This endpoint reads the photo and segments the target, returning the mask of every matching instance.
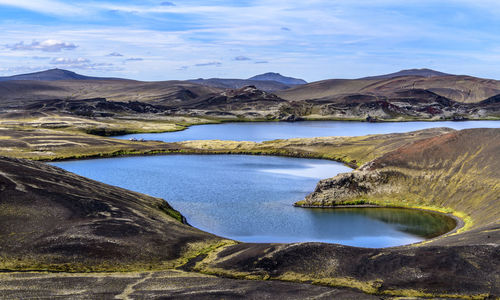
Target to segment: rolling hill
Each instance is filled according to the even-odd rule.
[[[364,77],[361,79],[386,79],[404,76],[418,76],[425,77],[446,76],[451,76],[451,74],[449,74],[425,68],[420,68],[422,69],[411,69],[403,70],[396,72],[388,74],[374,76]]]
[[[250,78],[248,80],[269,81],[273,81],[282,83],[290,86],[306,84],[307,82],[304,80],[291,77],[287,77],[282,75],[278,73],[269,72],[263,74],[257,75]]]
[[[226,89],[239,89],[251,85],[256,87],[261,90],[268,92],[272,92],[289,89],[290,88],[297,85],[306,84],[307,82],[301,79],[284,76],[278,73],[268,73],[257,75],[247,79],[231,79],[217,78],[188,80],[191,82],[207,86]]]
[[[334,79],[319,81],[299,86],[283,91],[276,92],[277,95],[287,100],[296,101],[315,99],[332,99],[337,96],[352,94],[379,96],[384,96],[389,97],[402,90],[410,90],[419,89],[429,91],[457,102],[468,103],[473,103],[482,101],[494,96],[500,94],[500,81],[489,79],[485,79],[462,75],[448,75],[440,72],[425,70],[404,70],[393,74],[355,79]]]
[[[111,80],[109,79],[118,80],[127,80],[125,79],[112,78],[98,77],[93,77],[81,75],[71,71],[55,68],[57,69],[53,69],[32,73],[16,75],[12,76],[0,77],[0,81],[15,81],[19,80],[40,81],[46,81],[69,80]]]
[[[72,100],[79,100],[93,98],[105,98],[110,101],[138,101],[158,105],[172,105],[182,103],[183,101],[195,99],[221,92],[220,89],[182,81],[143,82],[139,81],[107,79],[108,80],[69,80],[47,81],[31,81],[27,80],[19,81],[8,81],[0,82],[0,108],[11,107],[9,108],[21,107],[34,102],[57,99]]]
[[[189,80],[189,82],[199,84],[205,86],[213,87],[223,89],[239,89],[251,85],[256,87],[261,90],[268,92],[273,92],[281,90],[285,90],[291,87],[291,86],[275,81],[254,80],[246,79],[233,79],[213,78],[208,79],[201,79]]]

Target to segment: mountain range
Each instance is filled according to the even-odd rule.
[[[146,82],[116,78],[91,77],[60,69],[54,69],[46,71],[0,78],[0,110],[29,106],[58,111],[58,109],[33,104],[46,100],[61,100],[68,101],[103,98],[108,101],[123,102],[137,101],[156,106],[156,111],[168,110],[170,113],[229,118],[262,119],[298,119],[302,118],[323,119],[350,119],[359,120],[370,116],[381,120],[414,119],[479,119],[500,117],[500,81],[463,75],[453,75],[428,69],[411,69],[389,74],[353,79],[331,79],[307,83],[303,80],[284,76],[277,73],[267,73],[244,79],[225,79],[217,78],[180,81],[168,81]]]

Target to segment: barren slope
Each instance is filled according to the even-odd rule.
[[[213,78],[207,79],[201,79],[189,80],[189,82],[212,87],[223,89],[239,89],[251,85],[255,86],[259,89],[267,92],[271,92],[288,89],[292,85],[288,85],[275,81],[258,80],[246,79],[235,79]]]
[[[164,200],[128,191],[84,178],[55,167],[40,163],[10,158],[0,157],[0,269],[45,269],[71,271],[78,270],[123,270],[171,267],[189,251],[198,250],[221,242],[222,239],[195,229],[182,223],[183,219],[181,215],[170,207]]]
[[[171,105],[181,103],[185,101],[207,96],[221,91],[219,89],[181,81],[148,82],[144,82],[128,80],[74,80],[52,81],[27,81],[10,81],[0,82],[0,107],[17,107],[34,102],[36,100],[56,99],[71,100],[76,99],[105,98],[111,101],[140,101],[158,105]]]
[[[448,207],[465,213],[472,218],[473,228],[498,223],[500,208],[500,167],[498,158],[500,154],[500,129],[468,129],[453,132],[417,141],[390,152],[362,166],[359,170],[320,182],[314,193],[308,196],[305,203],[325,206],[363,199],[367,202],[385,203],[400,202],[417,205],[431,205],[443,208]]]
[[[288,90],[276,92],[277,95],[287,100],[294,101],[312,99],[329,98],[341,95],[350,94],[359,94],[391,97],[395,92],[403,90],[421,89],[430,91],[447,98],[458,102],[469,103],[473,103],[481,101],[496,95],[500,93],[500,81],[489,79],[485,79],[468,76],[451,76],[434,76],[430,77],[414,76],[401,76],[392,78],[358,79],[335,79],[315,82],[300,86]]]

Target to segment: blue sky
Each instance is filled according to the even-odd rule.
[[[443,0],[439,1],[429,0],[347,0],[203,1],[165,1],[161,0],[125,1],[0,0],[0,76],[24,73],[58,67],[89,75],[123,77],[141,80],[163,80],[220,77],[229,78],[247,78],[260,73],[272,71],[312,81],[331,78],[354,78],[397,71],[401,69],[427,67],[450,73],[500,79],[500,1],[492,0]]]

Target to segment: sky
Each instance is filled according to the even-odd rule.
[[[0,0],[0,75],[4,76],[56,68],[71,70],[84,75],[128,78],[149,81],[204,78],[247,78],[265,72],[275,72],[312,81],[333,78],[355,78],[388,73],[411,68],[429,68],[453,74],[464,74],[487,78],[500,79],[500,1],[494,0],[305,0],[243,1],[199,0],[88,1],[30,0]]]

